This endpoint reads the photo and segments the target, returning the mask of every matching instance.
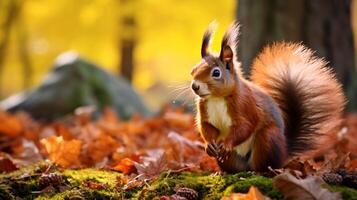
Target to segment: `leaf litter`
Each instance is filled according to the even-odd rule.
[[[195,126],[194,116],[180,108],[165,107],[157,116],[150,118],[143,118],[136,114],[128,121],[123,121],[109,108],[104,108],[102,116],[94,120],[92,116],[93,108],[78,108],[74,114],[53,122],[38,122],[23,112],[12,114],[0,110],[0,172],[10,172],[39,161],[48,159],[63,168],[78,168],[97,167],[120,172],[126,175],[117,179],[117,186],[125,190],[142,186],[145,182],[156,178],[164,171],[220,172],[214,159],[208,156],[204,150],[204,145]],[[340,132],[331,134],[325,141],[325,147],[315,152],[294,157],[281,169],[273,169],[268,173],[261,174],[268,176],[275,176],[274,184],[286,197],[296,199],[294,195],[321,199],[327,195],[336,199],[341,198],[336,194],[332,193],[322,187],[324,181],[331,184],[338,184],[356,188],[357,182],[357,114],[350,114],[345,117],[344,127]],[[268,199],[252,186],[247,194],[231,194],[223,199]],[[170,196],[163,196],[162,199],[179,199],[186,198],[184,191],[188,191],[187,195],[195,197],[195,193],[188,188]],[[88,180],[81,184],[93,189],[105,189],[107,185]],[[44,174],[42,180],[48,180],[49,174]]]

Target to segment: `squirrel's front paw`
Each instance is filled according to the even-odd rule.
[[[207,154],[212,157],[217,157],[219,150],[217,143],[213,142],[209,142],[206,148],[206,150],[205,148]]]
[[[206,151],[208,155],[216,158],[218,162],[223,162],[228,158],[229,154],[229,150],[226,149],[222,143],[217,144],[216,142],[212,142],[207,145]]]

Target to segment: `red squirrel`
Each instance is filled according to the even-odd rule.
[[[210,40],[215,27],[211,24],[204,34],[201,50],[202,59],[192,70],[191,74],[193,78],[191,86],[193,91],[197,96],[197,123],[200,133],[206,144],[206,150],[209,155],[215,157],[222,171],[233,173],[246,170],[265,171],[270,167],[279,169],[292,156],[317,148],[319,139],[323,136],[333,131],[337,131],[340,126],[341,118],[346,100],[341,87],[334,74],[323,59],[317,58],[311,50],[299,44],[281,42],[265,47],[261,53],[254,60],[252,66],[252,72],[249,80],[242,75],[240,64],[237,60],[237,48],[239,29],[239,23],[233,23],[226,32],[222,40],[220,54],[213,53],[209,50]]]

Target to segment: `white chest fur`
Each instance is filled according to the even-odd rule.
[[[232,120],[229,114],[228,115],[228,110],[226,102],[223,98],[209,98],[206,105],[208,117],[208,122],[218,129],[219,129],[220,133],[219,137],[217,138],[218,142],[224,139],[229,133],[230,126],[232,125]],[[244,156],[248,153],[251,148],[252,143],[253,139],[253,133],[248,139],[236,147],[235,148],[238,154]]]
[[[207,108],[208,119],[209,123],[210,123],[220,131],[220,134],[218,138],[218,141],[224,139],[229,133],[229,129],[232,124],[232,121],[228,113],[227,105],[225,100],[222,98],[214,98],[212,97],[207,100],[206,108]]]

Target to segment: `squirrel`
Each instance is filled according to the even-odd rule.
[[[316,150],[319,142],[323,137],[334,131],[338,131],[341,125],[343,112],[346,101],[342,88],[331,69],[327,67],[327,62],[315,56],[313,51],[300,44],[282,42],[269,45],[253,60],[251,76],[249,80],[244,77],[240,68],[241,63],[237,61],[237,48],[240,23],[234,22],[225,33],[222,40],[220,53],[212,53],[209,48],[215,25],[211,24],[204,33],[201,50],[201,61],[193,67],[191,74],[193,78],[191,87],[196,96],[197,113],[196,120],[199,131],[206,145],[205,149],[208,155],[215,157],[221,170],[230,173],[249,170],[260,171],[266,171],[270,168],[281,168],[289,158],[310,150]]]

